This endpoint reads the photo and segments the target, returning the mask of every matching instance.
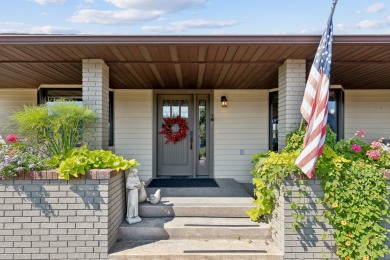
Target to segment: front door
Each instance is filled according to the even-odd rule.
[[[205,176],[209,175],[209,169],[210,161],[205,159],[208,152],[209,127],[206,121],[209,119],[208,104],[208,95],[158,95],[157,132],[158,135],[157,140],[157,166],[158,176]],[[180,140],[175,143],[171,141],[167,142],[167,138],[161,133],[164,119],[170,118],[172,119],[179,116],[187,122],[188,130],[186,133],[186,137]],[[174,123],[171,127],[172,132],[176,133],[180,129],[178,125]]]

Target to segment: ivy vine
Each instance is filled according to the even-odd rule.
[[[342,259],[348,260],[355,259],[379,259],[390,252],[386,244],[389,232],[384,226],[385,222],[390,223],[389,196],[389,184],[381,172],[390,168],[390,153],[388,148],[379,140],[369,145],[359,139],[365,133],[359,130],[352,139],[341,140],[336,143],[336,136],[328,126],[324,152],[317,162],[316,175],[320,179],[324,194],[321,201],[326,209],[323,216],[317,216],[320,220],[331,224],[334,229],[334,236],[336,247],[336,254]],[[282,191],[286,196],[291,194],[290,190],[283,189],[286,179],[292,179],[298,188],[299,197],[304,198],[290,202],[294,220],[291,228],[295,230],[304,227],[306,219],[304,199],[307,195],[306,191],[307,183],[302,173],[294,163],[301,150],[305,132],[305,128],[292,132],[286,139],[287,144],[281,153],[270,152],[254,155],[253,181],[256,187],[255,192],[256,198],[254,202],[256,207],[247,213],[253,221],[257,221],[272,217],[272,212],[277,202],[277,191]]]

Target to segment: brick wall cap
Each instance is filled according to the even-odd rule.
[[[16,177],[12,178],[2,178],[0,175],[0,182],[3,180],[46,180],[59,179],[58,176],[58,172],[54,170],[48,170],[46,171],[38,171],[23,173],[18,174]],[[113,169],[92,169],[87,171],[86,171],[85,175],[81,175],[78,177],[71,177],[71,179],[93,179],[97,180],[106,179],[110,179],[121,173],[123,171],[117,171]]]

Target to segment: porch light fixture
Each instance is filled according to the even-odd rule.
[[[227,107],[227,100],[226,96],[222,96],[221,99],[221,103],[222,107]]]

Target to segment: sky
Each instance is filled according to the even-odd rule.
[[[321,34],[325,27],[334,0],[184,0],[0,0],[0,34],[14,33],[45,34],[82,34],[105,35],[262,35]],[[334,14],[334,34],[390,34],[390,0],[379,1],[371,0],[339,0]]]

